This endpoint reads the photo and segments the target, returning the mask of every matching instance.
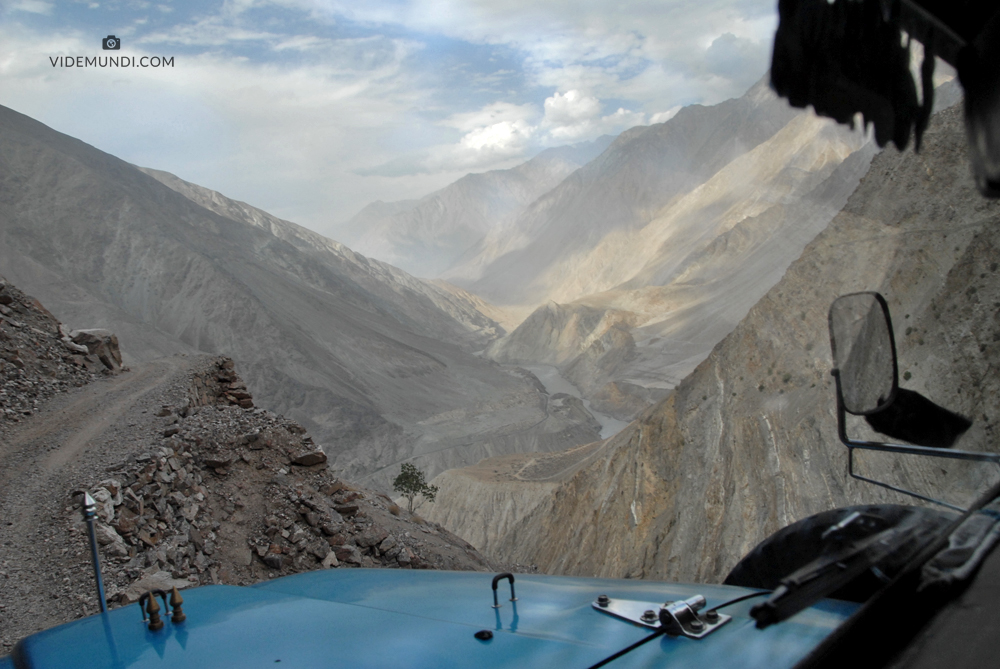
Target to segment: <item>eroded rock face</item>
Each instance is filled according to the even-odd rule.
[[[492,566],[469,544],[438,525],[407,513],[385,495],[341,480],[326,466],[326,455],[301,425],[281,416],[233,400],[233,389],[244,386],[230,358],[213,358],[189,375],[187,389],[177,389],[175,404],[164,405],[156,414],[162,428],[159,446],[116,465],[113,476],[88,487],[97,504],[96,536],[100,547],[108,600],[114,604],[129,604],[151,588],[165,589],[210,583],[249,584],[265,578],[324,568],[378,567],[488,570]],[[67,507],[69,525],[75,529],[79,523],[79,512]]]
[[[491,557],[536,564],[546,572],[720,582],[743,554],[775,530],[812,513],[844,505],[875,502],[914,503],[911,499],[848,478],[845,449],[837,439],[827,321],[828,306],[839,294],[876,289],[886,296],[893,314],[900,361],[900,383],[976,421],[957,447],[996,451],[995,428],[1000,412],[1000,290],[1000,203],[979,197],[970,177],[960,110],[952,108],[933,118],[920,154],[882,151],[842,212],[806,248],[784,276],[672,394],[602,446],[592,461],[559,485],[549,500],[511,524],[504,537],[491,541]],[[914,463],[898,457],[861,456],[859,471],[963,504],[989,481],[983,468],[938,462]],[[476,506],[476,497],[449,499],[440,493],[436,502],[459,514],[462,504]],[[849,429],[867,435],[863,423]]]

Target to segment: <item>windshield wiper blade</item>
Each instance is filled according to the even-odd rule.
[[[782,579],[779,586],[767,601],[753,607],[749,613],[756,621],[756,626],[761,629],[787,619],[838,590],[866,571],[873,568],[891,556],[896,560],[908,560],[937,536],[935,532],[929,532],[918,517],[872,535],[851,541],[833,549]]]

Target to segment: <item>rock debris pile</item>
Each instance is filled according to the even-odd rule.
[[[188,393],[188,406],[194,407],[221,404],[227,404],[244,408],[254,408],[252,396],[248,391],[245,384],[236,373],[234,364],[231,359],[225,358],[217,361],[211,369],[195,373],[192,378],[191,387]]]
[[[490,564],[467,543],[439,526],[408,514],[385,495],[343,482],[327,466],[327,456],[298,423],[259,408],[253,409],[252,399],[228,358],[216,358],[205,369],[192,374],[186,397],[176,406],[164,405],[155,413],[162,422],[155,447],[108,469],[108,477],[88,489],[98,504],[97,538],[101,546],[108,601],[122,604],[133,602],[147,589],[212,583],[247,584],[271,577],[320,568],[363,567],[490,569]],[[78,511],[68,508],[73,514],[70,524],[80,529]]]
[[[37,301],[0,278],[0,433],[6,424],[20,421],[37,411],[39,403],[69,388],[80,386],[90,381],[97,372],[122,370],[117,338],[106,330],[69,331]]]

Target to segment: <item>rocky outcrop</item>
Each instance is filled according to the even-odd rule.
[[[15,423],[33,414],[40,402],[68,389],[82,385],[93,379],[95,373],[120,369],[120,359],[106,346],[100,350],[111,364],[103,364],[97,353],[68,337],[64,326],[36,300],[27,295],[0,276],[0,435],[6,424]]]
[[[231,358],[223,357],[217,360],[210,369],[193,374],[188,394],[188,407],[197,407],[220,404],[226,404],[247,409],[254,407],[252,396],[247,389],[246,384],[235,372],[235,363]]]
[[[486,350],[486,355],[499,362],[509,363],[530,362],[537,364],[563,365],[576,359],[581,353],[595,347],[605,351],[605,342],[611,347],[628,347],[631,337],[627,332],[638,324],[639,318],[637,314],[622,310],[594,308],[584,305],[568,306],[550,302],[534,311],[513,333],[491,344]]]
[[[88,488],[97,503],[97,539],[101,547],[108,601],[127,605],[151,587],[180,587],[209,583],[248,584],[270,577],[314,569],[361,567],[487,569],[489,565],[470,545],[439,526],[406,513],[384,495],[340,480],[326,465],[326,457],[301,425],[269,412],[242,405],[232,392],[243,385],[229,358],[215,358],[189,376],[187,393],[174,405],[164,405],[158,413],[163,430],[157,447],[112,467],[109,476]],[[79,532],[77,511],[68,519],[73,532]]]
[[[845,451],[837,439],[826,314],[829,304],[841,293],[877,289],[888,299],[896,326],[902,384],[976,421],[957,447],[996,450],[995,430],[1000,414],[1000,378],[993,372],[1000,364],[1000,203],[980,198],[970,177],[960,110],[950,109],[934,117],[919,154],[883,150],[843,210],[736,327],[666,400],[648,410],[622,433],[603,443],[593,461],[561,484],[553,494],[492,544],[491,556],[537,564],[544,572],[720,582],[739,558],[758,542],[787,523],[826,509],[865,502],[914,503],[911,499],[848,478]],[[860,472],[965,504],[990,478],[985,468],[945,461],[917,463],[904,457],[869,454],[858,458]],[[437,503],[460,515],[463,505],[477,506],[475,497],[449,500],[440,495]],[[861,421],[849,430],[868,435]]]
[[[597,389],[590,397],[591,406],[598,411],[612,416],[621,420],[630,420],[638,416],[643,410],[665,398],[670,394],[671,390],[663,388],[649,388],[636,384],[623,381],[610,381]],[[566,371],[568,378],[574,378],[576,369],[572,368]]]
[[[112,372],[122,371],[122,359],[118,339],[111,331],[104,329],[87,329],[85,330],[75,330],[64,335],[63,340],[69,349],[79,351],[79,348],[73,349],[69,346],[69,342],[83,349],[82,353],[96,356],[106,369]],[[61,334],[64,329],[60,329]]]

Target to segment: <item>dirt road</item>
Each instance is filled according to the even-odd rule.
[[[179,356],[151,361],[117,376],[104,378],[51,399],[30,418],[8,429],[0,439],[0,655],[7,653],[14,642],[28,634],[97,611],[97,602],[83,525],[76,513],[68,513],[72,490],[109,476],[105,473],[132,453],[148,449],[157,407],[165,403],[176,403],[183,394],[186,375],[197,359]]]

